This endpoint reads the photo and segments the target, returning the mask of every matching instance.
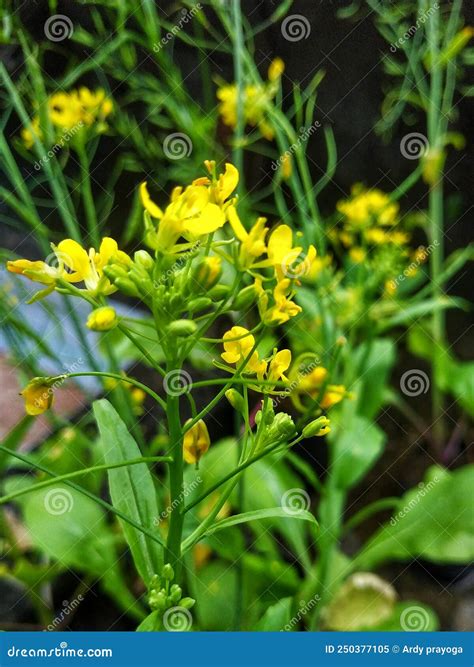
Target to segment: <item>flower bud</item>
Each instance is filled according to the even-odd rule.
[[[209,307],[213,303],[212,299],[202,296],[204,297],[199,297],[189,302],[188,307],[188,311],[191,313],[199,312]]]
[[[109,306],[105,306],[93,310],[89,315],[86,324],[88,328],[94,331],[107,331],[113,329],[118,323],[117,313],[116,313],[115,309]]]
[[[303,428],[302,434],[303,438],[317,437],[321,437],[330,432],[330,421],[327,417],[323,416],[312,421]]]
[[[255,302],[257,294],[254,285],[250,285],[242,289],[234,301],[232,305],[232,310],[244,310],[248,308]]]
[[[168,563],[163,566],[162,571],[162,578],[168,581],[170,581],[174,579],[174,572],[173,567]]]
[[[225,285],[215,285],[212,289],[208,291],[208,296],[214,301],[220,301],[224,299],[228,296],[230,290],[229,286]]]
[[[151,271],[154,266],[154,261],[151,255],[145,250],[141,249],[134,253],[134,262],[138,265],[143,268],[147,271]]]
[[[173,335],[171,336],[185,337],[189,336],[193,334],[197,331],[197,324],[191,320],[181,319],[176,320],[168,325],[167,330],[168,334]]]
[[[128,296],[137,297],[138,295],[138,291],[136,285],[127,277],[119,277],[114,280],[115,286],[123,293]]]
[[[177,604],[181,598],[182,592],[182,590],[180,586],[176,584],[173,584],[170,589],[170,593],[171,603],[173,604]]]
[[[159,591],[153,591],[150,595],[148,600],[149,606],[153,609],[163,610],[167,608],[166,594],[161,590]]]
[[[194,598],[186,597],[184,599],[183,597],[179,603],[179,606],[185,609],[190,609],[194,606],[195,602]]]
[[[185,433],[183,439],[183,452],[184,460],[188,463],[193,463],[198,464],[200,459],[207,451],[210,445],[210,439],[207,427],[204,421],[201,419]]]
[[[235,389],[231,388],[224,393],[228,401],[233,408],[240,413],[242,413],[245,407],[244,400],[241,394]]]
[[[203,258],[203,260],[197,265],[192,277],[196,286],[203,290],[211,289],[216,284],[220,277],[222,272],[221,264],[222,264],[220,257],[214,256]]]
[[[276,414],[272,422],[271,427],[269,425],[265,440],[272,441],[279,439],[287,440],[293,437],[296,432],[296,427],[291,417],[286,413],[281,412]]]

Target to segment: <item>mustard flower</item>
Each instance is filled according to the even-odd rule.
[[[25,410],[28,415],[35,416],[39,415],[51,408],[54,396],[52,388],[53,383],[46,378],[42,377],[37,377],[32,379],[20,393],[24,400],[25,406]]]
[[[254,285],[257,294],[259,311],[262,321],[269,326],[274,326],[282,324],[302,312],[302,308],[291,300],[291,280],[288,278],[280,278],[273,290],[273,303],[270,305],[270,294],[262,287],[262,279],[256,276]]]
[[[224,352],[220,355],[228,364],[238,364],[243,362],[249,355],[255,344],[255,338],[246,328],[239,326],[234,326],[224,334],[223,339]],[[266,361],[260,359],[258,353],[255,349],[245,366],[244,372],[249,373],[255,373],[259,379],[262,379],[267,367]]]
[[[94,331],[108,331],[115,327],[118,323],[117,313],[113,307],[105,306],[93,310],[88,317],[86,324],[88,328]]]

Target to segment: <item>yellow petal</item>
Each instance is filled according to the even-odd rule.
[[[152,217],[159,219],[163,218],[163,211],[151,198],[148,191],[146,182],[142,182],[139,187],[139,191],[141,202],[145,209],[149,212]]]
[[[59,261],[69,268],[74,273],[67,275],[67,280],[73,282],[87,279],[91,273],[91,269],[89,257],[86,251],[75,241],[71,239],[65,239],[59,243],[57,247],[53,247],[55,253]]]

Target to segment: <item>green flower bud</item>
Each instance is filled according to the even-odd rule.
[[[180,586],[176,584],[173,584],[170,589],[170,593],[171,603],[173,604],[177,604],[181,598],[182,592],[182,590]]]
[[[190,609],[194,606],[195,602],[194,598],[186,597],[181,599],[178,606],[179,606],[186,609]]]
[[[162,576],[164,580],[170,581],[174,579],[174,571],[171,565],[171,564],[168,563],[163,566],[162,572]]]
[[[124,278],[128,278],[128,272],[122,265],[116,264],[108,264],[103,268],[103,272],[108,279],[112,282],[115,282],[116,279],[120,277]]]
[[[163,610],[167,608],[167,597],[164,592],[160,590],[161,591],[153,591],[150,595],[148,600],[149,606],[153,609]]]
[[[154,266],[154,261],[151,255],[145,250],[139,250],[134,253],[134,260],[136,264],[143,268],[147,271],[151,271]]]
[[[244,310],[248,308],[255,302],[256,298],[256,293],[254,285],[250,285],[245,288],[241,290],[232,304],[232,310]]]
[[[215,285],[212,289],[208,291],[208,296],[214,301],[220,301],[224,299],[228,296],[230,289],[227,285]]]
[[[123,293],[128,296],[138,297],[138,291],[136,286],[129,278],[121,277],[117,277],[114,282],[115,286]]]
[[[212,299],[205,297],[198,297],[189,302],[188,307],[188,311],[192,313],[198,312],[207,308],[213,303]]]
[[[159,575],[155,574],[154,574],[150,581],[150,589],[158,589],[161,587],[161,583]]]
[[[275,416],[271,425],[269,428],[265,439],[269,441],[279,440],[277,439],[287,440],[293,437],[296,432],[296,427],[291,417],[286,413],[281,412]]]
[[[181,319],[176,320],[168,325],[167,330],[168,334],[175,336],[181,337],[185,337],[189,336],[193,334],[197,331],[197,324],[191,320]]]
[[[198,264],[193,272],[191,288],[196,287],[201,290],[209,290],[216,284],[220,277],[222,272],[221,266],[222,262],[220,258],[215,256],[205,258]]]
[[[330,432],[330,421],[327,417],[323,416],[312,421],[303,428],[302,435],[304,438],[317,437],[321,437]]]
[[[242,413],[245,407],[244,400],[241,394],[237,390],[233,389],[226,390],[225,395],[228,401],[233,408],[240,413]]]

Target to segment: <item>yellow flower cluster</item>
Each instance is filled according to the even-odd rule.
[[[264,138],[271,141],[274,136],[274,131],[267,117],[268,107],[278,90],[281,77],[284,71],[284,62],[279,58],[275,58],[268,68],[268,82],[260,84],[251,84],[244,86],[242,99],[243,114],[246,124],[252,127],[258,127]],[[219,112],[225,125],[235,128],[237,124],[238,88],[235,83],[223,85],[217,90],[217,97],[219,101]]]
[[[287,349],[275,352],[269,360],[261,359],[258,352],[255,348],[255,338],[246,328],[239,326],[234,326],[224,334],[223,339],[224,352],[220,355],[226,363],[236,365],[245,363],[243,369],[243,373],[256,375],[258,380],[262,381],[275,382],[287,379],[284,374],[288,369],[291,363],[291,351]]]
[[[93,91],[85,87],[67,92],[57,92],[49,97],[47,103],[48,115],[58,137],[72,132],[79,131],[83,128],[93,128],[97,134],[106,130],[107,126],[105,120],[113,109],[113,104],[111,99],[107,97],[106,92],[100,88]],[[31,124],[32,128],[26,127],[22,129],[21,136],[25,146],[29,149],[34,145],[35,137],[42,138],[39,114],[33,117]]]

